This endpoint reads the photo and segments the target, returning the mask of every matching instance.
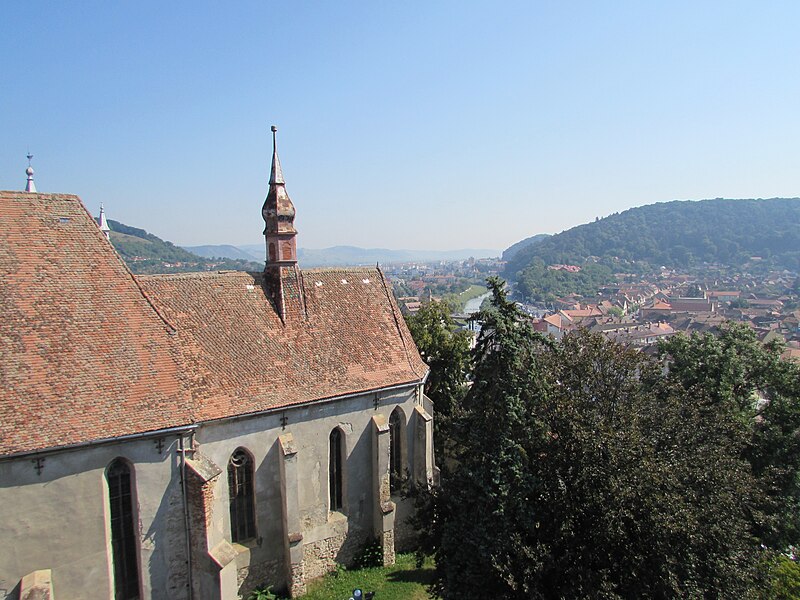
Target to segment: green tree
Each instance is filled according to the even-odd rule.
[[[670,376],[686,390],[699,390],[717,406],[738,418],[745,430],[746,444],[741,453],[749,462],[763,495],[758,514],[754,515],[753,530],[764,545],[777,550],[800,545],[800,367],[781,358],[782,345],[778,343],[760,344],[754,331],[745,325],[730,323],[723,326],[719,335],[675,336],[662,344],[659,351],[669,359]]]
[[[770,600],[795,600],[800,598],[800,564],[783,555],[778,555],[774,563],[770,572],[770,579],[771,587],[769,596]]]
[[[537,335],[506,294],[500,280],[489,280],[493,303],[482,315],[484,325],[474,355],[473,383],[463,402],[464,413],[455,426],[458,441],[455,470],[444,477],[436,498],[431,534],[438,544],[436,592],[444,598],[601,598],[746,597],[757,588],[757,545],[750,534],[750,516],[759,501],[748,462],[743,457],[746,424],[698,387],[688,391],[675,379],[665,377],[659,364],[643,355],[583,331],[566,337],[558,345]]]
[[[452,423],[459,414],[463,397],[466,391],[467,375],[469,367],[470,335],[465,331],[458,329],[450,316],[453,307],[445,302],[432,302],[422,306],[416,314],[407,316],[406,321],[422,358],[431,369],[425,385],[425,393],[433,401],[435,409],[434,430],[434,444],[440,457],[445,458],[452,444]]]

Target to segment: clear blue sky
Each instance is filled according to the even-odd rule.
[[[183,245],[262,242],[260,209],[266,192],[271,145],[268,125],[276,123],[287,188],[296,206],[300,247],[319,248],[340,244],[410,249],[503,248],[531,234],[559,231],[634,206],[681,198],[800,196],[800,2],[467,2],[310,2],[5,2],[0,10],[0,189],[23,189],[27,150],[33,153],[39,191],[77,193],[93,213],[104,201],[109,216]]]

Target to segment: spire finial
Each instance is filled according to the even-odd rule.
[[[98,224],[100,229],[108,240],[110,240],[110,228],[107,221],[104,209],[104,203],[100,203],[100,211],[99,215],[96,220]]]
[[[273,137],[273,152],[271,172],[269,183],[270,185],[275,184],[285,184],[283,176],[277,149],[277,127],[272,124],[271,129]]]
[[[28,166],[26,169],[27,181],[25,191],[28,192],[35,193],[37,192],[33,178],[34,170],[31,165],[31,160],[33,156],[29,151],[27,155],[28,162]]]

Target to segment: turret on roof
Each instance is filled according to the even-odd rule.
[[[110,228],[107,222],[104,209],[104,206],[101,202],[100,208],[100,212],[97,221],[100,229],[108,240],[110,240]]]
[[[273,152],[268,193],[262,209],[262,216],[265,222],[264,231],[267,253],[264,275],[266,284],[274,306],[282,321],[286,321],[288,314],[305,315],[305,309],[303,283],[297,263],[296,237],[297,232],[294,226],[295,208],[285,189],[285,183],[278,155],[276,135],[277,128],[274,124],[271,128],[273,139]]]
[[[28,162],[28,166],[26,170],[27,179],[25,191],[32,193],[38,193],[33,179],[34,171],[31,165],[31,160],[33,156],[30,152],[27,155]]]

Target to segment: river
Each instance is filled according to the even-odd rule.
[[[478,311],[484,299],[490,297],[491,292],[487,292],[466,302],[464,313],[466,314],[470,314]]]

